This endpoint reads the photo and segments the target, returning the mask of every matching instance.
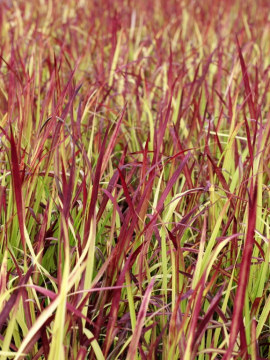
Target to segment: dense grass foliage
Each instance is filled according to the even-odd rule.
[[[73,360],[94,359],[163,360],[270,359],[270,290],[269,274],[270,252],[270,205],[269,192],[270,170],[270,82],[269,1],[256,1],[114,0],[18,1],[0,0],[0,331],[0,359],[24,359]]]

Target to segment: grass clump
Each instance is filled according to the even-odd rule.
[[[201,2],[165,1],[54,1],[13,2],[2,0],[0,4],[0,157],[0,359],[109,359],[182,359],[186,360],[243,359],[269,359],[270,294],[269,289],[270,232],[269,201],[269,104],[269,4],[265,1],[208,1]]]

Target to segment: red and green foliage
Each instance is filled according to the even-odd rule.
[[[94,359],[163,360],[270,359],[270,288],[269,275],[270,253],[270,167],[270,82],[269,1],[254,1],[116,0],[19,1],[0,0],[0,359],[22,359],[73,360]]]

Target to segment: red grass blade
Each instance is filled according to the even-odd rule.
[[[240,63],[242,71],[245,89],[247,99],[250,115],[252,119],[256,119],[256,113],[254,104],[253,97],[250,85],[249,78],[246,65],[244,60],[239,42],[237,36],[236,38]]]
[[[239,281],[238,285],[235,299],[234,304],[235,304],[233,313],[231,329],[229,342],[229,346],[223,360],[230,360],[233,349],[240,327],[240,323],[242,315],[245,298],[246,290],[248,283],[249,273],[251,264],[251,260],[254,243],[254,239],[256,219],[257,187],[255,184],[255,190],[249,203],[248,228],[242,258],[239,275]]]
[[[10,127],[10,134],[11,156],[11,167],[12,175],[14,190],[15,197],[17,209],[18,218],[22,244],[24,252],[26,251],[26,246],[24,232],[24,218],[25,218],[23,201],[22,194],[22,184],[20,171],[19,167],[19,163],[16,146],[12,130]]]

